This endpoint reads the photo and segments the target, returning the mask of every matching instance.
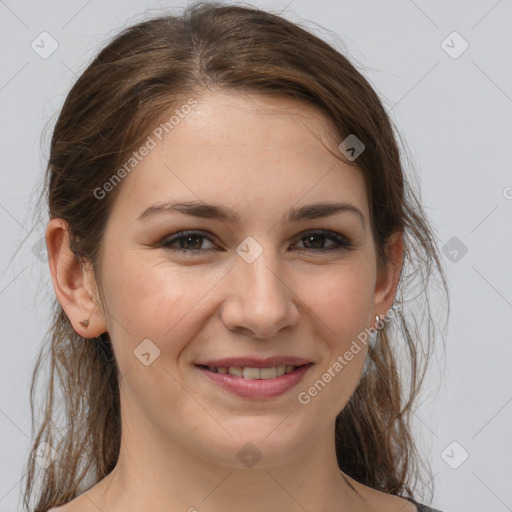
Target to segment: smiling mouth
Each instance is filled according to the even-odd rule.
[[[304,377],[314,363],[310,362],[299,366],[293,365],[282,365],[271,367],[257,368],[253,367],[229,366],[219,367],[200,364],[195,365],[198,371],[206,377],[208,381],[239,397],[252,400],[271,400],[292,390]]]
[[[310,367],[313,363],[302,365],[280,365],[272,367],[264,368],[233,366],[228,367],[224,366],[214,367],[216,366],[196,365],[196,366],[214,373],[222,374],[249,380],[266,380],[278,378],[295,372],[299,368],[306,366]]]

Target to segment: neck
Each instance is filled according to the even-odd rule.
[[[285,454],[261,459],[251,466],[250,456],[258,453],[256,448],[247,446],[248,464],[245,468],[234,455],[240,451],[233,446],[225,460],[215,459],[207,453],[198,453],[193,446],[178,445],[167,437],[154,425],[124,424],[119,458],[115,469],[89,492],[89,498],[97,508],[113,512],[131,510],[145,510],[173,512],[212,512],[221,510],[225,512],[260,512],[264,510],[285,510],[291,512],[303,512],[307,510],[355,511],[364,509],[361,497],[338,467],[335,454],[334,435],[334,425],[317,437],[315,442],[305,443],[297,449],[295,455]]]

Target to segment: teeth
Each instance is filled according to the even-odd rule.
[[[280,365],[275,367],[262,368],[242,367],[220,367],[208,366],[210,371],[223,374],[227,374],[238,377],[242,377],[251,380],[261,379],[263,380],[275,378],[293,372],[296,367],[292,365]]]
[[[242,374],[245,379],[259,379],[260,377],[260,369],[256,368],[246,367],[243,370]]]
[[[228,370],[228,374],[232,375],[233,376],[242,377],[243,375],[243,368],[241,367],[229,367]]]
[[[264,368],[260,369],[260,378],[263,379],[267,379],[276,378],[277,376],[277,367],[272,367],[270,368]]]

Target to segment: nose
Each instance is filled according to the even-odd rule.
[[[295,327],[299,320],[299,311],[297,307],[298,296],[291,283],[290,275],[285,272],[284,265],[279,262],[278,256],[273,256],[272,250],[266,249],[257,259],[249,263],[238,257],[226,286],[229,291],[221,310],[221,319],[226,328],[233,332],[259,338],[270,338],[277,335],[282,329]]]

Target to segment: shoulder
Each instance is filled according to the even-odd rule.
[[[109,486],[111,473],[90,488],[83,492],[66,503],[48,510],[45,512],[99,512],[101,508],[97,505],[102,503],[101,499],[103,494],[105,485]]]
[[[387,495],[383,493],[379,493],[382,495],[378,498],[381,505],[386,507],[390,506],[389,510],[399,510],[401,512],[443,512],[423,504],[417,502],[409,498]],[[382,509],[378,508],[379,512]],[[387,508],[383,509],[384,510],[388,510]],[[386,495],[386,498],[382,497]]]
[[[390,512],[399,510],[401,512],[427,512],[418,509],[414,503],[402,497],[391,495],[384,493],[379,492],[379,496],[375,495],[375,510],[389,511]]]
[[[87,509],[85,504],[83,498],[80,496],[71,501],[62,505],[48,510],[47,512],[89,512],[91,508]]]
[[[419,511],[414,502],[409,501],[405,498],[385,493],[364,485],[351,478],[347,475],[343,475],[364,499],[370,510],[377,512],[428,512],[426,511]]]
[[[442,512],[442,511],[430,507],[419,503],[418,502],[417,507],[418,512]]]
[[[410,498],[406,498],[408,500],[416,506],[416,510],[419,512],[442,512],[441,510],[435,509],[423,504],[417,502]]]
[[[420,503],[411,498],[402,497],[388,494],[362,484],[345,474],[343,475],[364,498],[370,509],[380,512],[443,512]]]

